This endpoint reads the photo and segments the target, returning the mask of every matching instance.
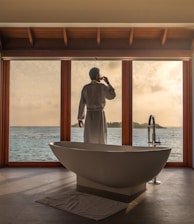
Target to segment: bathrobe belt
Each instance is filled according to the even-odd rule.
[[[103,108],[87,108],[87,111],[103,111]]]

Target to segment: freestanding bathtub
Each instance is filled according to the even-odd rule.
[[[76,142],[60,141],[62,142],[53,142],[49,144],[53,152],[60,162],[64,166],[75,173],[77,177],[77,186],[78,190],[84,190],[98,192],[106,192],[127,196],[136,195],[146,190],[146,183],[156,177],[165,165],[169,156],[171,149],[166,147],[141,147],[124,145],[120,146],[114,145],[88,144]]]

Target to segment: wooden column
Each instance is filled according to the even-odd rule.
[[[8,164],[9,156],[9,88],[10,68],[10,61],[5,61],[1,60],[1,64],[0,81],[0,167],[6,166]]]
[[[193,137],[194,129],[194,112],[193,114],[194,110],[194,38],[192,41],[192,51],[191,66],[191,79],[192,91],[191,95],[192,94],[191,98],[192,110],[192,149],[191,153],[192,159],[192,168],[194,168],[194,135]]]
[[[3,76],[2,65],[3,61],[1,59],[0,64],[0,167],[2,167],[4,162],[3,161],[4,154],[3,145]]]
[[[71,60],[62,60],[61,63],[61,122],[60,120],[61,131],[60,136],[61,134],[61,141],[70,141],[71,137]]]
[[[122,144],[125,145],[132,145],[132,61],[130,61],[126,60],[128,61],[122,61]]]
[[[183,61],[183,162],[184,166],[188,167],[192,167],[192,61],[190,60],[188,61]]]

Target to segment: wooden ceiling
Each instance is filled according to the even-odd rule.
[[[194,44],[194,30],[189,28],[180,28],[144,27],[140,28],[140,27],[131,28],[123,27],[100,28],[96,27],[88,28],[89,27],[81,28],[69,28],[57,27],[49,28],[31,27],[9,28],[0,28],[0,49],[2,57],[11,55],[20,56],[32,56],[40,54],[40,51],[44,52],[47,51],[53,51],[55,56],[60,52],[59,56],[65,55],[68,51],[72,57],[75,51],[94,51],[93,56],[95,56],[95,52],[103,51],[116,50],[127,51],[131,50],[135,51],[142,50],[165,50],[172,51],[176,50],[183,51],[192,51]],[[47,52],[44,56],[51,54]]]

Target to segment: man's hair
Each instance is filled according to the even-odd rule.
[[[91,68],[89,72],[89,77],[90,75],[91,80],[95,80],[100,71],[99,68],[95,67]]]

